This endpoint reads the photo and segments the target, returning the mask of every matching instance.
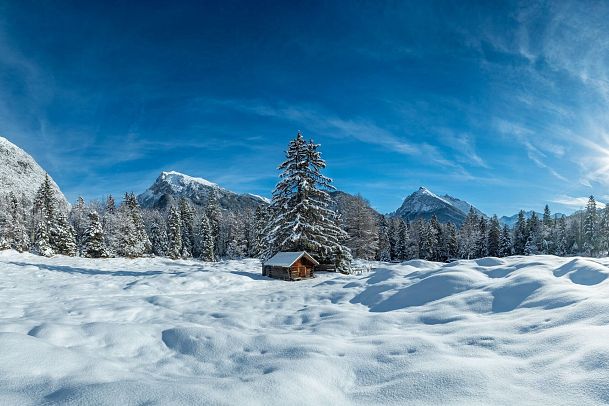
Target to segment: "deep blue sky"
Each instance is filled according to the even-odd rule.
[[[162,170],[175,170],[203,177],[235,191],[270,195],[285,146],[298,130],[321,143],[329,174],[339,189],[364,195],[382,213],[396,210],[403,198],[421,185],[468,200],[487,213],[511,214],[520,209],[541,209],[546,202],[556,211],[569,212],[582,205],[582,198],[594,193],[601,202],[609,198],[609,3],[605,2],[379,2],[218,1],[172,2],[58,2],[0,1],[0,133],[32,154],[54,177],[70,200],[144,190]]]

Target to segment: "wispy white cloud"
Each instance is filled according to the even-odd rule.
[[[381,127],[369,120],[363,118],[345,119],[338,116],[310,106],[301,106],[273,105],[259,101],[241,100],[225,100],[216,102],[222,106],[263,116],[277,118],[292,121],[301,128],[307,128],[319,134],[337,138],[351,138],[369,144],[381,146],[391,151],[410,156],[420,157],[426,162],[431,162],[443,167],[456,169],[465,175],[469,174],[463,167],[447,157],[435,146],[425,142],[412,142],[403,137],[399,137],[391,131]],[[460,139],[455,148],[465,151],[470,147],[467,139]],[[472,154],[471,148],[467,153]],[[479,156],[476,161],[481,162]]]
[[[565,195],[559,195],[552,200],[553,202],[577,209],[586,207],[590,197],[576,197]],[[599,201],[595,201],[598,208],[604,208],[605,204]]]

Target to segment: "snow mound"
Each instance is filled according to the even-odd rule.
[[[561,277],[567,275],[572,282],[581,285],[596,285],[604,281],[609,275],[609,268],[599,263],[589,260],[577,258],[565,264],[554,271],[554,276]]]
[[[491,258],[443,264],[425,261],[408,261],[400,264],[374,263],[372,272],[358,276],[324,273],[313,279],[294,283],[262,278],[260,261],[249,260],[208,263],[193,261],[171,261],[163,258],[121,259],[45,258],[3,250],[0,255],[0,404],[247,404],[426,405],[449,404],[601,404],[609,402],[609,345],[605,339],[609,322],[609,299],[606,291],[609,259],[558,258],[550,256]]]

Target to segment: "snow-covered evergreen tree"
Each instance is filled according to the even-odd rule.
[[[501,249],[501,227],[498,219],[496,215],[494,215],[489,222],[488,228],[487,239],[487,255],[495,257],[499,257]]]
[[[609,207],[607,204],[600,212],[598,224],[598,255],[605,256],[609,255]]]
[[[89,223],[84,233],[82,243],[82,256],[90,258],[104,258],[108,256],[105,246],[103,230],[99,215],[96,211],[91,211],[88,216]]]
[[[213,240],[214,258],[221,258],[223,252],[224,244],[222,244],[220,233],[222,221],[222,214],[220,210],[217,193],[215,189],[210,192],[205,211],[210,227],[210,233]]]
[[[508,226],[504,225],[501,232],[500,240],[499,253],[498,257],[506,257],[512,255],[513,251],[513,247],[512,243],[511,232]]]
[[[460,245],[459,250],[461,258],[470,259],[475,257],[479,248],[480,232],[479,228],[480,224],[479,218],[473,208],[470,209],[459,232],[459,240]]]
[[[240,259],[246,256],[247,250],[247,243],[245,231],[243,225],[243,219],[233,215],[227,216],[228,228],[226,250],[226,257],[229,259]]]
[[[391,248],[389,234],[389,227],[387,219],[385,216],[381,215],[379,219],[378,226],[378,250],[376,255],[376,259],[380,261],[391,261]]]
[[[487,256],[488,250],[488,223],[486,219],[482,216],[480,216],[478,222],[479,220],[477,232],[476,247],[476,251],[475,256],[479,258]]]
[[[181,222],[180,212],[177,207],[173,206],[170,210],[167,222],[167,227],[168,245],[167,254],[169,258],[173,259],[177,259],[181,258],[183,250],[182,245],[182,236],[183,234],[181,228],[182,220]]]
[[[147,233],[150,237],[152,252],[155,256],[167,256],[168,245],[167,226],[164,216],[157,210],[152,210],[147,210],[143,212]]]
[[[286,155],[286,161],[279,166],[281,179],[274,190],[271,207],[272,217],[266,230],[266,250],[263,257],[268,258],[280,251],[308,251],[322,263],[334,263],[339,271],[350,272],[351,252],[342,244],[348,237],[347,233],[339,227],[336,213],[330,209],[331,200],[327,191],[334,189],[329,178],[321,174],[321,170],[327,166],[318,151],[319,145],[312,142],[307,143],[299,131],[296,138],[290,142]]]
[[[584,224],[584,238],[583,249],[586,256],[595,256],[597,251],[598,235],[598,219],[596,203],[594,196],[590,196],[586,208]]]
[[[555,254],[559,256],[565,256],[569,254],[569,249],[567,227],[565,216],[563,216],[558,220],[555,235],[556,235],[555,240]]]
[[[194,211],[189,202],[185,198],[181,198],[179,202],[179,207],[181,223],[181,228],[182,236],[181,240],[182,244],[181,258],[192,258],[194,247]]]
[[[69,218],[70,223],[74,231],[78,254],[83,255],[82,249],[84,241],[86,231],[88,227],[89,222],[86,205],[83,198],[79,196],[76,203],[70,211]]]
[[[514,228],[513,249],[515,255],[525,255],[525,247],[527,243],[528,237],[527,222],[525,217],[525,213],[522,209],[518,214],[518,218],[516,224]]]
[[[527,223],[528,235],[527,240],[525,244],[525,255],[534,255],[539,254],[541,248],[542,234],[542,223],[535,212],[533,212],[530,219]]]
[[[56,254],[71,256],[75,256],[77,253],[77,247],[74,229],[72,227],[69,222],[66,214],[61,210],[56,210],[54,221],[51,224],[49,232],[51,246]]]
[[[201,215],[198,233],[199,249],[198,247],[199,257],[201,260],[210,262],[216,260],[215,254],[214,243],[214,238],[212,233],[212,229],[208,218],[205,212]]]
[[[459,253],[459,248],[458,233],[456,228],[453,223],[447,223],[447,229],[446,233],[448,237],[447,237],[448,259],[453,259],[458,257]]]
[[[54,194],[50,180],[47,174],[35,197],[33,208],[33,246],[32,248],[34,253],[44,256],[52,256],[54,253],[50,239],[50,230],[55,218],[55,211],[56,211]]]
[[[18,199],[11,190],[8,195],[4,205],[5,209],[2,240],[0,243],[0,249],[10,248],[20,252],[28,251],[30,247],[30,238],[27,229],[25,209],[23,206],[23,201]]]

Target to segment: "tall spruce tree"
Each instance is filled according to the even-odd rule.
[[[527,223],[524,210],[521,210],[518,214],[517,222],[514,228],[513,248],[515,255],[525,255],[525,247],[527,243],[528,235],[527,227]]]
[[[389,235],[389,225],[386,216],[380,215],[378,223],[378,250],[376,255],[376,259],[380,261],[391,261],[391,247]]]
[[[193,256],[194,246],[194,210],[185,198],[181,198],[179,202],[179,207],[181,223],[182,241],[182,247],[181,258],[190,258]]]
[[[505,224],[502,229],[500,238],[499,257],[506,257],[512,255],[513,251],[512,241],[510,228]]]
[[[85,231],[84,230],[81,250],[84,257],[93,258],[104,258],[108,256],[105,246],[103,231],[103,228],[98,213],[95,211],[91,211],[88,216],[89,223]]]
[[[306,250],[316,257],[321,263],[333,263],[339,271],[350,272],[351,255],[350,250],[342,244],[348,237],[347,233],[339,227],[337,215],[330,207],[331,199],[327,191],[335,190],[331,184],[332,180],[320,173],[326,166],[319,151],[319,145],[312,142],[307,143],[299,131],[296,138],[290,142],[286,155],[286,160],[277,168],[282,171],[279,182],[274,190],[271,206],[272,218],[267,227],[265,259],[280,251],[295,251]]]
[[[595,256],[597,251],[598,231],[598,219],[596,203],[594,196],[590,196],[586,208],[583,234],[583,247],[584,253],[588,256]]]
[[[500,256],[501,246],[501,227],[498,219],[495,214],[491,219],[489,223],[487,238],[487,253],[489,256],[498,257]]]
[[[182,252],[182,233],[181,226],[182,222],[180,217],[180,213],[179,209],[174,206],[170,208],[169,216],[167,222],[168,247],[167,254],[169,258],[173,259],[177,259],[181,258]]]
[[[208,218],[205,212],[201,215],[200,222],[198,232],[198,240],[200,245],[198,250],[199,254],[199,257],[201,260],[211,262],[216,260],[215,254],[214,243],[214,238],[212,233],[212,229]]]

